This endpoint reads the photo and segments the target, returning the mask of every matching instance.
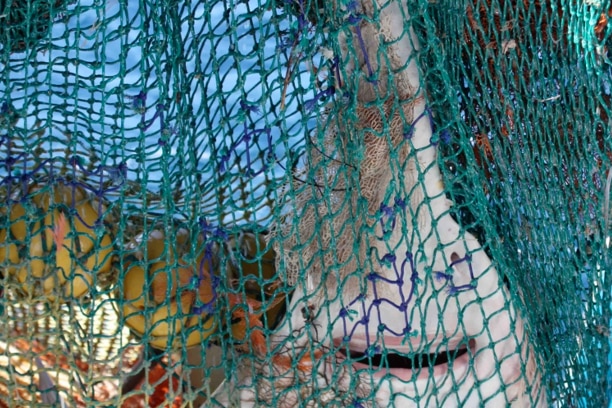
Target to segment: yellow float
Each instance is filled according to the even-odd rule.
[[[136,334],[141,337],[152,346],[159,349],[189,347],[201,344],[216,330],[216,319],[210,312],[214,310],[216,295],[211,270],[217,262],[204,262],[205,254],[202,253],[191,263],[185,261],[185,254],[180,252],[187,252],[185,230],[180,230],[177,234],[176,249],[166,242],[166,235],[161,230],[153,230],[148,235],[145,252],[139,252],[135,260],[128,263],[120,292],[120,301],[124,323]],[[144,239],[141,234],[136,241]]]
[[[0,269],[7,275],[20,296],[36,300],[51,301],[58,299],[62,302],[85,296],[98,282],[107,280],[112,269],[113,257],[113,241],[110,229],[102,222],[107,208],[89,196],[81,186],[59,182],[52,184],[33,184],[22,198],[5,207],[0,215],[6,221],[2,223],[6,228],[0,230]]]

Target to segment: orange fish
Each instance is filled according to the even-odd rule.
[[[68,223],[64,213],[60,212],[55,221],[55,224],[52,231],[53,239],[55,243],[56,247],[56,251],[59,251],[62,247],[66,236],[68,231]]]
[[[244,341],[248,332],[249,334],[250,348],[248,344],[239,345],[239,349],[249,353],[251,346],[258,357],[262,358],[266,357],[268,351],[266,337],[263,330],[263,324],[260,318],[266,311],[261,307],[261,302],[235,294],[229,294],[228,296],[230,307],[234,307],[241,304],[246,304],[248,311],[243,308],[237,308],[232,311],[232,331],[234,339]],[[295,358],[288,354],[277,354],[272,357],[272,364],[282,372],[286,372],[292,368],[294,364],[299,371],[305,374],[311,374],[314,366],[314,360],[319,360],[324,354],[322,350],[317,349],[312,353],[306,353],[295,363]],[[269,306],[273,307],[278,303],[278,299]]]
[[[237,294],[229,294],[228,297],[230,306],[233,307],[246,302],[249,311],[245,311],[244,308],[237,308],[233,310],[232,315],[233,320],[232,327],[233,336],[239,340],[243,340],[249,332],[249,340],[255,352],[261,357],[266,356],[266,339],[263,330],[263,326],[260,317],[265,311],[261,309],[261,302],[247,297],[243,297]],[[248,349],[248,346],[242,347]]]
[[[272,357],[272,361],[275,367],[279,369],[281,374],[286,372],[292,369],[295,360],[293,356],[289,355],[283,355],[279,354]],[[311,374],[314,366],[314,362],[312,358],[311,353],[307,352],[297,361],[296,368],[301,372],[305,374]],[[315,360],[320,360],[323,355],[323,351],[319,349],[315,349],[313,354]]]
[[[242,304],[246,304],[248,311],[243,308],[235,308],[232,313],[232,332],[235,340],[244,341],[248,332],[250,344],[259,357],[265,357],[267,353],[267,343],[263,323],[261,317],[267,310],[273,308],[285,299],[282,297],[276,299],[264,309],[261,302],[254,299],[236,294],[228,294],[230,308]],[[245,344],[239,348],[247,352],[249,351],[249,345]]]
[[[140,381],[132,391],[130,396],[122,401],[121,408],[141,408],[145,407],[154,408],[177,408],[182,407],[183,397],[180,393],[181,388],[179,373],[170,367],[166,367],[159,363],[154,363],[148,371],[148,375]],[[174,395],[170,398],[171,391]]]

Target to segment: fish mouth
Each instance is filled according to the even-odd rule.
[[[359,351],[348,344],[348,347],[339,347],[338,351],[343,359],[350,360],[355,370],[366,370],[376,377],[382,377],[389,373],[405,381],[434,377],[440,377],[452,371],[457,379],[465,374],[469,365],[469,360],[475,355],[476,343],[474,339],[462,339],[448,343],[447,347],[441,346],[420,352],[407,353],[388,347],[373,353],[364,351]]]

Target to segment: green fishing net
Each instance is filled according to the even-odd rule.
[[[291,0],[197,1],[0,0],[0,331],[0,407],[52,406],[83,407],[606,407],[612,394],[610,338],[610,188],[612,184],[610,122],[612,4],[608,1]]]

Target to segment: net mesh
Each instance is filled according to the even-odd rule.
[[[121,407],[237,406],[608,407],[611,390],[609,247],[611,166],[610,161],[610,2],[475,0],[466,1],[356,0],[196,1],[0,0],[0,314],[0,407],[44,406]]]

